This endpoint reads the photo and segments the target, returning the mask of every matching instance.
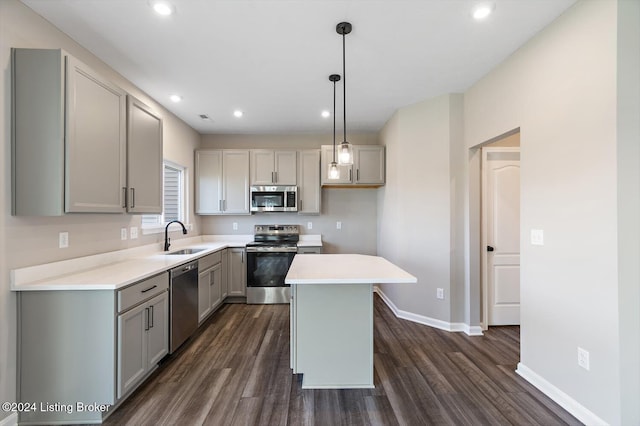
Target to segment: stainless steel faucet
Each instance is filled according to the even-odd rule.
[[[173,221],[168,222],[165,228],[165,236],[164,247],[164,251],[168,251],[170,246],[170,239],[168,236],[168,228],[172,223],[176,223],[180,224],[182,228],[183,234],[187,235],[187,230],[184,224],[181,222],[177,220],[173,220]]]

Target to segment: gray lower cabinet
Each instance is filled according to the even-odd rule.
[[[198,296],[198,301],[199,323],[201,323],[220,305],[226,296],[223,293],[223,286],[225,289],[227,284],[223,285],[223,277],[222,250],[199,259]]]
[[[165,289],[161,294],[142,304],[118,316],[118,398],[122,397],[135,388],[168,352],[168,293]]]
[[[12,83],[13,133],[12,142],[13,170],[12,213],[16,215],[52,216],[68,213],[120,213],[125,211],[123,190],[126,186],[126,92],[100,76],[84,64],[60,49],[12,49]]]
[[[229,248],[229,257],[228,280],[228,296],[246,296],[246,269],[245,248]]]
[[[163,273],[119,290],[83,290],[23,291],[18,293],[19,402],[55,403],[73,407],[73,410],[47,410],[39,406],[36,411],[19,412],[19,423],[32,423],[41,424],[98,423],[151,372],[168,351],[168,273]],[[79,404],[103,404],[110,407],[108,411],[76,409]]]
[[[228,274],[229,266],[229,252],[228,248],[221,251],[221,295],[223,300],[228,296],[229,282],[229,272]]]
[[[299,254],[321,254],[322,252],[322,247],[320,246],[307,246],[303,247],[298,247],[297,252]]]

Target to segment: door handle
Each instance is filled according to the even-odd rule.
[[[149,309],[150,309],[150,323],[149,328],[153,328],[154,326],[154,305],[151,305]]]
[[[487,245],[489,246],[487,246],[487,250],[488,252],[492,252],[496,249],[492,246]]]
[[[135,208],[135,188],[131,188],[131,208]]]
[[[149,323],[150,319],[149,314],[149,308],[145,308],[145,314],[146,320],[145,327],[145,331],[148,331],[149,329]]]
[[[125,208],[127,207],[127,189],[126,187],[122,187],[123,193],[123,203],[122,207]]]

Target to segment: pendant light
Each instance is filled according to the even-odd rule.
[[[341,76],[337,74],[333,74],[329,76],[329,80],[333,83],[333,161],[330,163],[328,173],[328,178],[334,180],[340,178],[340,171],[337,166],[336,159],[336,135],[335,137],[336,121],[335,115],[336,107],[336,82],[340,80]]]
[[[343,75],[342,73],[343,83],[343,140],[338,149],[338,163],[341,165],[349,165],[353,164],[353,146],[347,141],[346,134],[346,72],[345,65],[346,59],[345,50],[345,36],[352,31],[352,25],[348,22],[342,22],[336,25],[336,30],[338,34],[342,35],[343,41]]]

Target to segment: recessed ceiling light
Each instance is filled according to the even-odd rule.
[[[170,96],[170,100],[176,103],[181,102],[182,98],[180,95],[179,95],[174,94]]]
[[[485,2],[476,4],[472,10],[472,15],[474,19],[478,20],[482,20],[486,18],[494,11],[495,7],[495,3],[491,2]]]
[[[239,118],[243,116],[243,112],[240,110],[235,110],[233,113],[233,115],[237,118]]]
[[[164,16],[168,16],[172,14],[173,14],[175,9],[173,5],[167,1],[163,1],[157,0],[151,3],[154,10],[157,14]]]
[[[331,116],[330,111],[326,110],[323,110],[321,114],[323,118],[327,118]]]

